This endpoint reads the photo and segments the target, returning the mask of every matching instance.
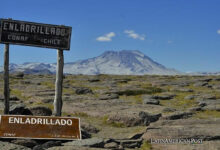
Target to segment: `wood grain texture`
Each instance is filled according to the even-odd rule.
[[[57,67],[56,74],[55,91],[54,108],[54,115],[57,116],[61,116],[62,112],[62,92],[63,76],[63,69],[64,63],[63,50],[57,50]]]
[[[80,122],[79,118],[69,117],[60,117],[40,116],[32,116],[12,115],[2,115],[1,117],[0,130],[0,137],[11,138],[22,138],[43,139],[64,139],[62,140],[70,139],[68,140],[75,139],[81,139]],[[51,122],[55,123],[57,121],[55,120],[59,120],[61,123],[61,120],[71,121],[71,125],[66,124],[61,125],[55,124],[52,125]],[[32,121],[35,120],[39,120],[37,119],[45,120],[40,123],[36,121]],[[19,123],[15,120],[19,118]],[[32,120],[31,122],[27,121],[27,119]]]
[[[9,83],[9,44],[5,44],[4,59],[4,114],[8,114],[9,112],[9,100],[10,96]]]

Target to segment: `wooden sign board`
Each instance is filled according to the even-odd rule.
[[[64,26],[45,24],[37,23],[21,21],[8,19],[1,19],[0,22],[0,43],[11,44],[15,44],[33,46],[52,48],[64,50],[69,50],[70,48],[70,43],[72,27]]]
[[[1,115],[0,118],[0,137],[5,138],[21,138],[42,139],[53,139],[68,140],[81,139],[80,123],[80,119],[79,118],[69,117],[56,117],[34,116],[12,115]]]

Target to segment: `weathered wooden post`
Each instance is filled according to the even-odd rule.
[[[0,19],[0,43],[5,44],[4,59],[4,99],[4,114],[9,114],[10,109],[9,106],[10,95],[9,82],[9,44],[14,44],[32,46],[43,47],[57,49],[57,67],[56,74],[55,91],[54,106],[54,110],[53,114],[59,117],[53,117],[49,116],[47,117],[15,115],[0,115],[0,124],[1,128],[0,137],[13,138],[17,137],[21,138],[28,137],[26,138],[47,139],[81,139],[80,122],[79,118],[64,117],[60,117],[62,113],[62,95],[63,73],[64,61],[63,50],[70,50],[70,44],[72,27],[61,25],[53,25],[38,23],[23,21],[8,19]],[[36,132],[32,132],[33,128],[40,134],[33,134]],[[17,124],[13,119],[20,120]]]
[[[9,114],[9,101],[10,97],[9,84],[9,44],[5,44],[4,59],[4,114]]]
[[[61,116],[62,112],[62,92],[63,76],[63,71],[64,61],[63,54],[63,50],[59,50],[58,48],[57,53],[57,63],[56,76],[55,91],[54,108],[54,115],[57,116]]]
[[[56,79],[55,88],[54,109],[54,116],[61,116],[62,110],[62,94],[63,72],[63,67],[64,63],[63,56],[63,50],[70,50],[70,44],[72,27],[61,25],[53,25],[38,23],[22,21],[9,19],[0,19],[0,43],[6,44],[5,47],[4,73],[4,90],[5,106],[4,113],[7,114],[9,113],[9,67],[9,43],[12,44],[24,45],[41,47],[52,48],[58,49],[57,54],[57,64]]]

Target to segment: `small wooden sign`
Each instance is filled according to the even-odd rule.
[[[70,44],[71,34],[72,28],[67,26],[59,25],[54,25],[38,23],[22,21],[9,19],[1,19],[0,22],[0,43],[11,44],[15,44],[33,46],[52,48],[64,50],[69,50],[70,48]]]
[[[71,117],[56,117],[34,116],[12,115],[1,115],[0,118],[0,137],[5,138],[21,138],[42,139],[53,139],[68,140],[81,139],[80,123],[80,119],[79,118]]]

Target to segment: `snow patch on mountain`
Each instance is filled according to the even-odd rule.
[[[84,74],[89,75],[104,74],[127,75],[142,75],[146,74],[165,75],[171,75],[180,74],[180,72],[173,69],[166,68],[166,67],[154,61],[149,57],[145,55],[139,51],[135,50],[123,50],[121,51],[107,51],[105,52],[101,55],[100,56],[88,59],[70,63],[66,63],[64,66],[64,73],[71,74]],[[51,64],[47,63],[25,63],[20,65],[14,64],[10,64],[10,71],[13,72],[38,73],[55,73],[56,71],[56,65],[55,63]],[[3,68],[1,66],[0,71],[3,71]]]

